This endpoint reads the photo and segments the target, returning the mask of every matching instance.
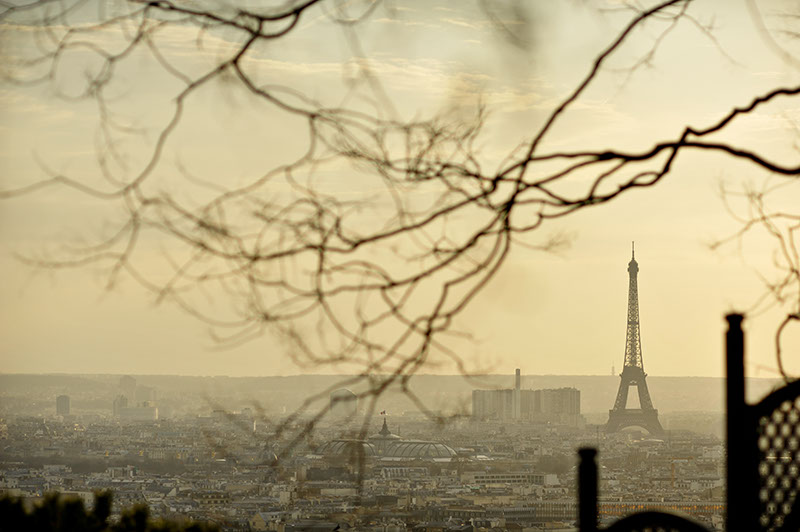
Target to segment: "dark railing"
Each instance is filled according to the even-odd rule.
[[[748,522],[756,526],[755,530],[790,532],[800,531],[800,506],[797,501],[800,488],[800,381],[796,381],[770,394],[758,404],[748,408],[750,426],[755,428],[748,436],[750,447],[755,449],[745,487],[747,500],[756,502],[755,508],[749,508]]]
[[[745,399],[743,316],[738,314],[727,315],[726,350],[727,377],[726,386],[726,441],[727,449],[726,472],[726,527],[727,531],[800,532],[800,507],[798,503],[800,488],[800,381],[793,382],[773,392],[757,404],[749,406]],[[596,449],[585,448],[580,450],[578,472],[579,528],[581,532],[598,532],[598,477]],[[609,532],[659,531],[672,532],[709,532],[705,527],[684,516],[664,511],[647,511],[631,514],[602,529]]]
[[[579,486],[578,501],[579,505],[578,520],[579,530],[582,532],[594,532],[597,530],[598,512],[597,504],[598,486],[598,476],[596,458],[597,450],[593,448],[584,448],[579,450],[579,465],[578,469],[579,481]]]

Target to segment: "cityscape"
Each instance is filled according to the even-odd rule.
[[[464,377],[430,376],[414,396],[435,408],[417,409],[406,393],[383,392],[378,413],[347,387],[330,390],[324,416],[302,411],[306,399],[337,383],[336,376],[249,379],[134,376],[0,375],[0,492],[32,506],[49,494],[78,499],[91,508],[97,492],[113,493],[113,517],[130,508],[145,505],[153,518],[188,523],[207,523],[230,531],[342,530],[386,531],[413,530],[578,530],[579,479],[576,458],[580,449],[593,448],[602,458],[596,507],[598,525],[607,525],[635,512],[665,511],[687,516],[710,530],[725,530],[727,511],[725,482],[728,463],[722,436],[723,412],[707,400],[709,379],[673,378],[673,393],[682,379],[681,398],[695,405],[691,411],[657,410],[648,387],[640,336],[638,289],[638,265],[633,248],[628,266],[628,305],[623,372],[608,377],[526,376],[517,368],[510,387],[477,388]],[[523,385],[523,381],[570,383],[574,385],[539,389]],[[750,390],[768,391],[775,381],[749,382]],[[462,406],[448,411],[435,410],[436,402]],[[580,385],[592,399],[590,408],[583,407]],[[500,385],[511,377],[481,376]],[[605,401],[596,401],[596,388],[604,387]],[[722,395],[722,379],[716,379],[717,395]],[[797,491],[788,492],[792,505]]]
[[[91,503],[95,490],[113,490],[115,510],[145,503],[155,517],[216,523],[224,530],[330,530],[343,526],[360,530],[414,530],[485,529],[576,530],[576,451],[583,446],[597,447],[602,458],[599,510],[600,522],[607,524],[638,509],[669,509],[686,514],[712,529],[722,530],[725,509],[722,411],[659,411],[667,430],[655,437],[639,427],[608,434],[599,409],[582,410],[580,389],[572,387],[529,389],[526,375],[518,375],[492,378],[514,386],[507,389],[471,390],[472,414],[448,413],[442,423],[387,397],[385,413],[366,417],[355,399],[341,400],[343,389],[330,392],[331,410],[306,439],[294,440],[305,419],[276,435],[286,404],[254,401],[248,391],[237,391],[237,378],[216,386],[221,403],[239,406],[221,408],[206,392],[141,384],[158,378],[122,376],[3,376],[0,487],[2,492],[35,500],[54,491]],[[710,380],[688,387],[702,401],[703,389],[713,382],[721,396],[722,379]],[[430,377],[446,389],[462,377]],[[761,378],[752,384],[767,390],[775,382]],[[616,389],[607,394],[611,408]],[[68,392],[47,397],[56,388]],[[287,393],[286,402],[302,400]],[[614,382],[605,377],[594,378],[602,383]]]
[[[0,15],[0,532],[271,532],[345,530],[372,532],[800,532],[800,3],[796,0],[587,0],[575,1],[469,0],[2,0]]]

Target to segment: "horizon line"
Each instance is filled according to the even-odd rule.
[[[230,375],[150,373],[139,373],[123,372],[119,373],[105,372],[90,373],[80,372],[12,372],[0,371],[0,377],[7,376],[105,376],[160,377],[205,378],[226,378],[235,379],[276,378],[317,377],[330,377],[349,378],[356,377],[360,374],[312,373],[305,374],[265,375]],[[515,373],[484,373],[466,374],[450,373],[446,374],[426,373],[414,374],[413,377],[459,377],[467,380],[475,378],[490,377],[514,377]],[[523,373],[521,377],[619,377],[619,375],[601,374],[537,373]],[[702,378],[725,379],[725,376],[711,375],[676,375],[672,374],[660,375],[648,375],[649,378]],[[756,376],[748,375],[747,378],[762,379],[781,379],[781,375],[771,376]],[[391,375],[390,373],[376,375]]]

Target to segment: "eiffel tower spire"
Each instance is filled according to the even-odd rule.
[[[635,248],[632,242],[632,257],[628,265],[629,281],[627,321],[625,351],[623,371],[620,375],[620,385],[613,409],[609,410],[609,420],[606,426],[607,432],[615,432],[627,426],[639,426],[647,429],[650,433],[659,434],[663,432],[656,409],[654,409],[646,382],[646,375],[644,371],[641,342],[639,316],[638,293],[638,277],[639,267],[635,257]],[[638,392],[640,408],[636,409],[627,408],[628,393],[631,386],[635,386]]]
[[[635,258],[635,251],[634,244],[632,241],[632,258],[628,265],[629,281],[626,343],[624,367],[635,366],[644,369],[643,366],[639,320],[638,291],[638,264]]]

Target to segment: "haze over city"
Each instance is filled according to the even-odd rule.
[[[130,530],[439,532],[653,530],[791,532],[800,528],[800,17],[796,0],[551,1],[291,0],[268,2],[201,0],[11,0],[0,5],[0,470],[0,528],[126,532]]]

